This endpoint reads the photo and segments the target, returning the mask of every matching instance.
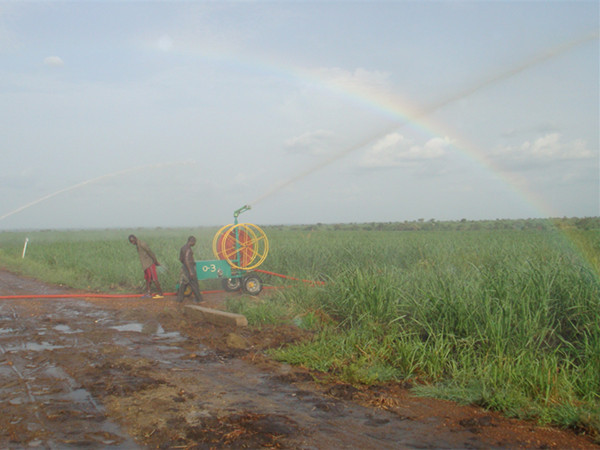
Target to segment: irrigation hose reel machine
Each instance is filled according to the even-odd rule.
[[[263,284],[260,278],[253,270],[263,263],[267,256],[269,248],[268,240],[263,230],[254,224],[246,223],[238,223],[239,214],[251,209],[250,205],[245,205],[234,212],[234,223],[226,225],[220,228],[214,237],[212,247],[215,260],[196,261],[197,280],[221,279],[223,288],[229,292],[240,290],[251,295],[257,295],[261,292]]]

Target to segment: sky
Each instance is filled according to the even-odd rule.
[[[262,225],[289,224],[387,222],[420,220],[479,220],[600,216],[599,5],[598,1],[397,1],[268,1],[194,2],[188,1],[28,2],[0,1],[0,230],[215,226],[233,223],[233,212],[246,204],[251,207],[238,220]]]

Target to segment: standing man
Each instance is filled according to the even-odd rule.
[[[155,256],[146,243],[140,240],[133,234],[128,237],[130,243],[136,245],[142,267],[144,271],[144,276],[146,284],[146,293],[143,297],[151,297],[151,282],[154,280],[158,293],[152,297],[155,299],[160,299],[164,298],[162,289],[158,280],[156,266],[160,266],[160,265]]]
[[[194,236],[190,236],[184,246],[180,250],[179,258],[182,264],[182,268],[177,295],[178,302],[182,302],[184,297],[184,293],[188,285],[190,286],[195,296],[195,300],[199,303],[203,301],[203,300],[198,283],[195,260],[192,248],[196,244],[196,239]]]

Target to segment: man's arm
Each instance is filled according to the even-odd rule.
[[[142,243],[142,247],[143,249],[150,257],[155,265],[159,266],[160,264],[157,259],[155,255],[146,243]]]
[[[185,264],[187,268],[190,275],[195,278],[196,276],[196,272],[195,263],[192,250],[191,248],[187,248],[186,251],[184,261],[185,259]]]

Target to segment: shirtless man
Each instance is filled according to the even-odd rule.
[[[143,297],[151,297],[151,283],[154,282],[158,292],[153,298],[158,299],[164,298],[162,289],[158,279],[156,267],[160,265],[154,254],[146,243],[140,240],[135,235],[131,234],[128,239],[130,243],[136,245],[141,264],[144,271],[144,276],[146,284],[146,293]]]

